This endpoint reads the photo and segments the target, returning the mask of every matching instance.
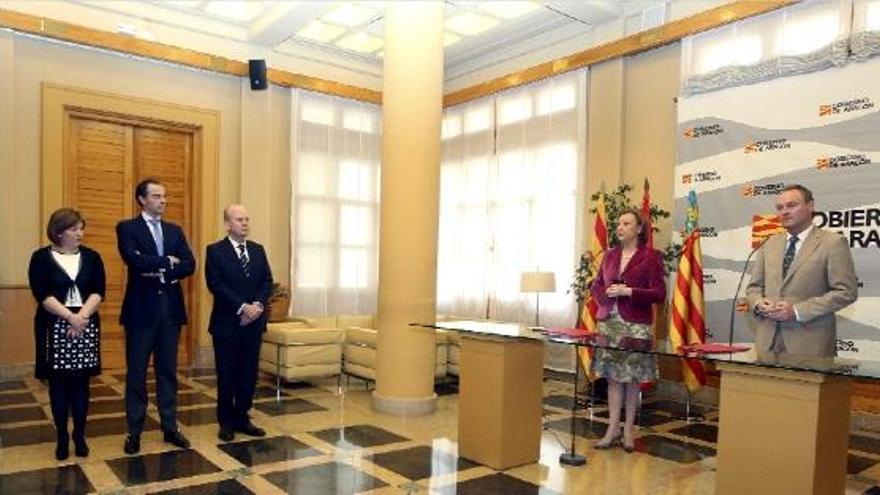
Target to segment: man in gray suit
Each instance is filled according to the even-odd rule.
[[[853,303],[858,298],[857,279],[851,254],[846,240],[841,236],[814,226],[812,222],[814,203],[812,192],[804,186],[796,184],[785,187],[776,200],[776,209],[786,233],[773,235],[758,252],[751,270],[751,279],[746,291],[749,304],[756,319],[756,350],[760,353],[766,352],[804,356],[829,357],[836,355],[836,312]]]

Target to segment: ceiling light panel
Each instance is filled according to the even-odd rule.
[[[166,5],[174,7],[181,7],[191,9],[199,7],[203,2],[203,0],[161,0],[156,2],[160,5]]]
[[[532,12],[541,8],[538,3],[530,1],[490,1],[488,2],[481,2],[477,3],[478,8],[486,13],[505,20],[511,20]]]
[[[361,25],[372,19],[378,15],[378,11],[363,5],[351,3],[343,3],[320,18],[324,21],[348,27],[353,27]]]
[[[364,32],[357,32],[348,35],[336,42],[336,45],[346,49],[362,53],[371,53],[382,48],[385,42],[381,39],[370,35]]]
[[[313,21],[295,34],[298,35],[297,36],[319,42],[329,42],[339,37],[346,29],[342,27],[328,24],[318,21]]]
[[[473,36],[493,28],[499,24],[499,20],[490,17],[468,12],[449,19],[445,24],[446,28],[458,34],[466,36]]]
[[[217,0],[208,2],[204,7],[204,10],[211,14],[238,22],[248,22],[253,20],[264,10],[264,6],[260,3],[254,1],[242,0]]]

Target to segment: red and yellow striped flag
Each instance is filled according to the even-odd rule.
[[[643,230],[645,233],[645,237],[646,241],[645,244],[649,249],[653,249],[653,231],[652,220],[650,210],[650,189],[648,179],[645,177],[644,185],[641,212],[643,219]]]
[[[698,223],[699,211],[697,205],[696,193],[691,189],[688,199],[687,219],[684,232],[685,236],[678,268],[676,282],[672,299],[670,330],[669,334],[673,347],[677,350],[681,345],[690,344],[705,343],[705,334],[702,259]],[[695,391],[706,383],[705,371],[701,362],[694,359],[682,359],[684,381],[689,390]]]
[[[608,245],[608,231],[604,192],[601,192],[596,206],[596,215],[594,223],[590,250],[592,257],[592,264],[597,273],[601,266],[602,260]],[[585,300],[579,320],[579,328],[585,329],[594,334],[597,330],[596,314],[598,306],[595,300],[588,294]],[[589,370],[592,357],[592,349],[583,346],[580,351],[581,360],[586,375],[592,379]]]

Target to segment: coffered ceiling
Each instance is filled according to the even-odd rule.
[[[7,0],[0,3],[4,7],[120,33],[131,36],[239,59],[265,58],[270,65],[290,69],[305,61],[307,66],[323,65],[381,80],[386,2],[374,1],[214,0]],[[446,0],[444,30],[445,52],[445,70],[447,81],[504,61],[543,52],[568,43],[572,51],[654,27],[673,18],[725,2],[709,0],[548,0],[482,1]]]

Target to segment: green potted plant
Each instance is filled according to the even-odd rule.
[[[640,210],[641,206],[630,199],[629,194],[634,188],[629,184],[621,184],[615,190],[605,193],[605,204],[609,249],[617,246],[618,241],[614,233],[617,219],[619,212],[626,208],[633,208]],[[581,255],[578,263],[575,267],[571,283],[568,292],[574,295],[578,303],[580,313],[584,302],[589,294],[589,283],[599,267],[589,249]],[[672,243],[662,250],[667,275],[676,269],[682,246],[678,243]],[[670,213],[652,203],[650,207],[651,225],[653,232],[659,232],[657,225],[658,220],[669,217]],[[601,192],[595,192],[590,198],[593,204],[590,210],[591,214],[597,213],[595,203],[598,202]]]

